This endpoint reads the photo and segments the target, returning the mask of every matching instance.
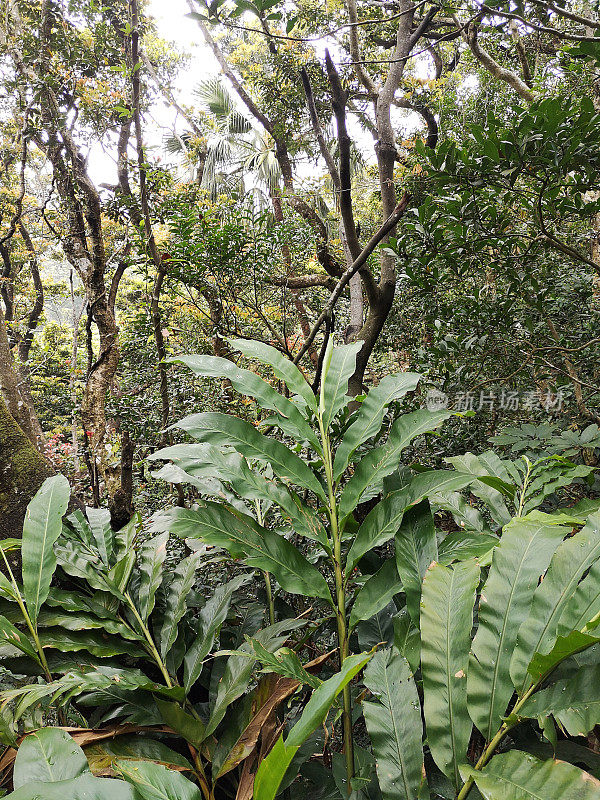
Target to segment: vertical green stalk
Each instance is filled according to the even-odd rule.
[[[268,604],[269,621],[272,626],[275,622],[275,614],[273,597],[272,586],[270,576],[267,571],[263,571],[266,592]],[[255,504],[257,518],[257,522],[262,526],[264,526],[264,517],[263,515],[260,501],[256,499]]]
[[[21,596],[21,593],[3,549],[0,546],[0,550],[14,590],[14,598],[19,606],[21,613],[34,641],[35,646],[40,662],[45,674],[46,679],[50,682],[53,680],[36,628],[33,624]]]
[[[330,522],[333,546],[333,559],[336,595],[336,612],[340,661],[340,669],[349,654],[349,645],[348,628],[346,614],[346,591],[341,552],[341,538],[337,513],[337,508],[333,478],[331,450],[328,434],[324,429],[321,415],[319,415],[319,423],[323,452],[323,460],[326,476],[328,492]],[[342,717],[343,729],[343,747],[345,759],[348,795],[352,794],[351,780],[354,775],[354,757],[352,719],[351,693],[350,686],[346,685],[343,690],[343,713]]]
[[[127,592],[124,596],[143,634],[147,641],[149,653],[152,655],[163,677],[168,688],[173,688],[172,680],[160,655],[148,628],[144,623],[130,595]]]

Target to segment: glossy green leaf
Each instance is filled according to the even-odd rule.
[[[388,604],[396,594],[402,590],[402,584],[400,580],[394,559],[388,559],[380,569],[366,581],[356,594],[349,621],[350,631],[354,628],[359,621],[368,619],[376,614]]]
[[[157,739],[149,738],[135,734],[131,735],[122,735],[110,740],[97,742],[83,748],[93,774],[104,773],[114,765],[117,760],[149,761],[161,764],[171,769],[187,771],[194,771],[189,760]]]
[[[110,513],[107,509],[87,507],[86,513],[90,530],[103,563],[108,568],[112,561],[114,546],[114,533],[112,530],[110,520]]]
[[[437,544],[434,523],[429,503],[426,499],[410,508],[405,512],[399,529],[395,537],[395,556],[397,569],[404,589],[406,600],[406,605],[414,623],[419,625],[420,609],[421,587],[424,575],[430,564],[437,560]]]
[[[289,746],[284,743],[283,736],[280,736],[268,755],[261,763],[255,777],[253,800],[274,800],[286,772],[300,746]]]
[[[197,375],[221,378],[228,380],[237,392],[256,399],[261,408],[277,412],[276,423],[285,434],[298,441],[309,441],[318,452],[320,448],[319,440],[304,416],[296,405],[278,392],[268,383],[250,370],[242,369],[228,359],[205,355],[190,355],[168,359],[173,363],[183,363]]]
[[[348,390],[348,381],[355,371],[356,357],[363,345],[362,341],[334,347],[330,338],[324,359],[322,370],[319,408],[322,418],[323,428],[327,432],[333,420],[349,400],[347,396]]]
[[[216,699],[212,709],[206,732],[207,736],[213,733],[223,718],[229,705],[245,692],[251,678],[255,661],[243,655],[235,655],[229,657],[223,676],[219,682]],[[273,652],[278,650],[286,641],[290,631],[302,626],[306,623],[301,620],[284,620],[257,632],[254,636],[263,646]],[[249,644],[245,643],[239,649],[252,654],[252,649]]]
[[[565,529],[558,525],[516,517],[504,529],[499,545],[495,548],[487,580],[481,592],[479,607],[479,627],[473,642],[467,680],[469,712],[473,721],[487,740],[491,739],[498,728],[514,690],[509,671],[510,658],[514,650],[519,627],[529,612],[535,587],[548,565],[552,556],[565,534]]]
[[[378,702],[363,702],[363,713],[376,760],[379,783],[383,800],[415,800],[419,795],[423,771],[422,726],[419,698],[414,680],[406,659],[391,648],[376,653],[365,671],[364,678],[365,686],[378,698]]]
[[[161,656],[164,660],[171,649],[177,637],[178,626],[187,609],[188,596],[193,587],[196,573],[202,558],[200,553],[193,553],[178,563],[168,581],[168,585],[165,586],[166,594],[166,606],[159,637]]]
[[[500,482],[495,487],[484,481],[474,483],[471,490],[474,495],[485,502],[494,520],[500,525],[505,525],[510,521],[511,515],[506,506],[504,496],[500,488],[504,486],[501,482],[509,483],[510,479],[499,458],[492,451],[477,456],[469,452],[461,456],[444,459],[459,471],[485,478],[489,477],[498,478]]]
[[[591,566],[586,576],[582,579],[565,605],[559,620],[557,631],[559,635],[566,635],[573,630],[580,630],[597,617],[600,612],[600,560],[596,560]]]
[[[453,414],[449,411],[430,412],[426,409],[419,410],[399,417],[392,426],[386,444],[370,450],[357,465],[354,473],[344,488],[340,499],[339,514],[341,520],[354,511],[366,489],[393,472],[398,466],[402,452],[415,438],[437,428]]]
[[[438,545],[438,559],[441,564],[448,565],[455,561],[461,561],[477,557],[481,562],[491,560],[492,550],[499,542],[498,537],[486,533],[468,530],[460,530],[449,533]]]
[[[354,453],[359,446],[379,432],[387,408],[390,403],[403,397],[409,392],[415,389],[421,376],[415,373],[406,373],[385,376],[378,385],[370,390],[345,433],[336,450],[333,468],[333,478],[337,481],[345,471]]]
[[[43,648],[55,649],[64,652],[74,652],[85,650],[93,655],[100,657],[109,657],[126,654],[137,658],[145,656],[145,652],[138,641],[131,641],[118,637],[112,637],[98,631],[71,631],[60,628],[48,628],[39,631],[39,638]]]
[[[56,568],[56,558],[54,552],[54,545],[62,530],[62,518],[66,511],[70,496],[70,488],[67,480],[61,474],[46,479],[28,506],[23,527],[22,542],[22,559],[23,589],[28,611],[34,626],[41,607],[47,598],[52,577]]]
[[[44,783],[37,781],[29,783],[6,796],[6,800],[48,800],[90,800],[142,800],[141,795],[131,786],[124,781],[102,778],[96,778],[91,775],[83,775],[74,779],[49,783]]]
[[[144,637],[137,633],[125,623],[106,618],[100,619],[92,615],[79,612],[66,613],[49,609],[42,609],[38,618],[38,624],[39,628],[58,627],[72,631],[95,630],[101,630],[108,634],[121,636],[126,639],[134,641],[144,641]]]
[[[400,654],[406,658],[413,673],[418,669],[421,661],[421,644],[420,629],[413,624],[407,609],[403,607],[393,618],[393,646]]]
[[[15,761],[13,775],[13,786],[17,789],[33,781],[46,783],[76,778],[81,775],[90,773],[88,761],[83,751],[68,733],[60,728],[46,727],[27,735],[22,741],[19,747]]]
[[[479,568],[475,560],[466,560],[450,568],[439,564],[431,565],[424,578],[421,608],[421,652],[425,718],[428,743],[434,760],[443,773],[453,781],[456,788],[460,787],[460,776],[458,765],[464,762],[473,726],[467,708],[467,676],[473,619],[473,610],[479,578]]]
[[[261,672],[273,673],[296,680],[317,689],[321,682],[319,679],[307,672],[295,651],[287,647],[280,648],[275,652],[271,652],[261,644],[258,640],[247,636],[246,641],[252,651],[252,655],[247,655],[254,660],[258,660],[262,666]],[[238,654],[244,651],[231,651],[232,656]]]
[[[263,435],[247,422],[236,417],[219,413],[207,412],[186,417],[174,426],[185,431],[195,438],[215,445],[232,447],[244,456],[257,459],[270,464],[274,472],[281,478],[308,489],[326,502],[325,492],[321,484],[309,466],[297,455],[275,439]]]
[[[582,575],[600,556],[600,514],[596,514],[590,516],[586,525],[580,532],[565,540],[556,551],[544,579],[535,592],[528,617],[523,622],[519,630],[514,653],[510,665],[510,674],[519,695],[530,685],[530,676],[526,670],[535,653],[549,652],[556,640],[559,621],[566,607],[576,590]]]
[[[186,653],[184,660],[184,684],[187,692],[199,678],[205,658],[210,652],[221,627],[227,616],[231,600],[234,593],[251,579],[251,575],[240,575],[227,583],[218,586],[214,593],[201,610],[198,622],[198,634],[195,640]]]
[[[566,679],[558,681],[532,695],[519,710],[519,717],[542,718],[552,715],[561,726],[572,736],[586,736],[600,720],[600,664],[579,668]]]
[[[166,547],[169,536],[165,533],[143,542],[138,553],[140,581],[137,590],[137,608],[143,621],[147,621],[154,607],[156,592],[162,580],[162,570],[167,552]]]
[[[600,800],[600,781],[577,767],[562,761],[549,760],[541,761],[528,754],[514,750],[507,753],[496,755],[481,772],[471,770],[477,786],[485,800]]]
[[[129,760],[117,762],[117,769],[126,781],[132,785],[144,800],[202,800],[202,796],[199,788],[180,773],[169,769],[165,766],[147,761],[137,761]]]
[[[531,682],[536,683],[544,677],[550,674],[555,667],[566,659],[595,645],[600,641],[600,637],[575,630],[564,636],[558,636],[551,650],[547,654],[536,653],[528,666],[528,672],[531,677]]]
[[[206,735],[206,727],[202,721],[184,711],[180,704],[167,701],[159,698],[155,698],[155,702],[164,722],[180,735],[188,742],[198,749],[201,747]]]
[[[250,566],[272,573],[285,591],[310,597],[319,597],[330,601],[331,596],[326,581],[319,571],[281,534],[261,526],[252,518],[246,515],[233,513],[223,505],[206,500],[205,506],[195,510],[179,508],[172,510],[170,531],[183,538],[198,538],[211,545],[224,548],[235,558],[241,558]]]
[[[459,489],[469,484],[474,479],[448,470],[433,470],[416,475],[409,484],[383,498],[367,516],[360,527],[348,552],[346,563],[347,576],[366,552],[385,543],[395,536],[401,524],[406,509],[420,502],[431,492],[442,488]]]
[[[20,631],[4,616],[0,616],[0,642],[10,645],[17,648],[26,655],[32,658],[39,664],[39,657],[30,639],[25,634]]]
[[[311,410],[316,412],[318,407],[316,398],[310,386],[296,365],[274,348],[270,346],[254,340],[230,339],[231,345],[248,358],[254,358],[272,367],[276,376],[285,382],[291,392],[300,396]]]

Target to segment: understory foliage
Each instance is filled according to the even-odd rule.
[[[585,739],[599,721],[600,514],[595,500],[562,507],[562,489],[591,479],[593,469],[559,454],[503,460],[492,451],[448,458],[448,469],[425,469],[417,459],[424,437],[437,431],[453,412],[422,408],[388,421],[388,407],[416,388],[420,376],[406,372],[386,377],[365,396],[352,400],[346,395],[359,345],[327,347],[319,392],[315,393],[297,368],[271,346],[234,339],[228,344],[273,372],[282,392],[252,371],[215,356],[188,356],[178,359],[198,375],[228,382],[228,386],[254,399],[264,416],[259,428],[233,415],[210,412],[189,415],[174,426],[195,441],[172,445],[153,454],[157,478],[194,485],[200,499],[194,507],[162,510],[144,525],[138,516],[115,534],[103,510],[67,513],[70,486],[62,476],[48,478],[29,506],[22,540],[4,540],[2,550],[6,571],[0,579],[3,682],[1,720],[5,782],[12,781],[14,799],[52,798],[129,800],[304,797],[396,800],[422,798],[600,798],[600,759]],[[22,582],[13,576],[6,553],[21,548]],[[200,574],[219,573],[216,589],[198,585]]]

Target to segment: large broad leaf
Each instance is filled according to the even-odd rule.
[[[164,660],[177,638],[178,626],[187,609],[188,596],[194,585],[196,571],[203,556],[199,553],[193,553],[178,563],[166,587],[166,605],[159,637],[161,656]]]
[[[488,563],[491,559],[493,549],[499,542],[498,537],[491,534],[468,530],[460,530],[449,533],[438,545],[438,559],[441,564],[448,565],[454,561],[460,561],[472,558],[478,558],[480,564]]]
[[[319,408],[322,418],[323,427],[326,432],[335,417],[347,403],[348,382],[355,370],[357,352],[364,346],[362,341],[355,342],[350,344],[334,347],[330,338],[325,355],[323,365]]]
[[[505,482],[508,486],[511,479],[498,456],[490,451],[477,456],[469,452],[464,455],[445,459],[458,470],[479,477],[487,477],[498,478],[500,482]],[[502,483],[492,486],[484,482],[480,481],[473,485],[471,492],[485,502],[494,520],[500,525],[505,525],[510,521],[511,515],[506,506],[504,496],[500,488]]]
[[[184,739],[198,749],[200,749],[205,738],[206,725],[203,722],[185,711],[179,703],[173,703],[159,698],[155,698],[156,705],[164,722]]]
[[[392,649],[386,649],[375,654],[365,671],[364,684],[378,698],[380,702],[363,702],[363,711],[368,732],[372,743],[383,800],[415,800],[419,795],[423,772],[422,727],[419,699],[415,683],[407,660]]]
[[[295,532],[306,537],[317,541],[326,549],[330,549],[327,533],[314,510],[293,491],[278,481],[269,478],[255,469],[250,468],[245,458],[236,452],[222,450],[206,443],[173,445],[158,451],[152,455],[153,459],[171,459],[187,474],[213,480],[217,477],[221,482],[229,483],[235,493],[247,500],[258,500],[279,505],[284,514],[290,521]]]
[[[340,499],[339,514],[341,520],[354,511],[363,494],[371,485],[376,484],[397,469],[403,451],[413,439],[425,433],[433,431],[453,414],[449,411],[430,412],[426,409],[419,410],[402,416],[392,425],[387,442],[382,446],[372,449],[357,465],[354,473],[344,488]]]
[[[247,564],[272,573],[285,591],[310,597],[318,597],[331,601],[331,596],[326,581],[319,571],[281,534],[261,526],[252,518],[246,515],[232,513],[224,505],[206,501],[205,506],[196,510],[178,508],[172,510],[170,528],[171,532],[183,538],[198,538],[211,545],[224,548],[235,558],[243,558]]]
[[[25,634],[20,631],[4,616],[0,616],[0,643],[4,644],[8,644],[19,649],[19,650],[39,663],[39,657],[30,639]]]
[[[336,450],[333,468],[333,477],[336,482],[345,471],[356,449],[363,443],[377,434],[381,427],[386,409],[390,403],[401,398],[407,393],[415,389],[420,378],[419,374],[406,372],[396,375],[388,375],[383,378],[377,387],[371,389],[344,435]]]
[[[261,763],[257,772],[254,785],[254,800],[273,800],[289,765],[301,745],[324,720],[336,697],[352,679],[368,662],[371,656],[363,653],[346,658],[340,671],[322,684],[314,691],[299,720],[291,730],[285,742],[282,735],[269,754]]]
[[[178,772],[171,770],[160,764],[155,764],[148,761],[129,761],[117,761],[117,768],[126,781],[132,785],[144,800],[202,800],[202,796],[198,787]]]
[[[406,658],[413,672],[418,669],[421,661],[421,646],[420,629],[414,625],[406,608],[402,608],[398,613],[393,616],[393,644],[395,649]]]
[[[349,550],[346,563],[347,576],[366,552],[383,544],[395,536],[401,524],[406,509],[419,502],[431,492],[444,488],[451,490],[460,489],[472,482],[473,478],[447,470],[432,470],[415,476],[410,483],[384,497],[367,516],[360,527]]]
[[[13,778],[13,786],[17,789],[33,781],[39,781],[44,783],[71,779],[90,772],[88,761],[83,751],[66,731],[59,728],[47,727],[30,734],[24,738],[18,750],[14,765]]]
[[[70,495],[69,483],[61,474],[46,479],[37,493],[28,506],[23,528],[22,543],[22,570],[24,594],[29,614],[35,626],[40,607],[47,598],[52,577],[56,568],[56,558],[54,552],[54,545],[62,530],[62,518],[66,511]]]
[[[395,538],[395,553],[397,569],[403,586],[406,598],[406,605],[414,623],[419,625],[421,589],[422,581],[428,566],[436,560],[438,554],[434,521],[428,501],[426,499],[407,510]]]
[[[227,616],[232,596],[239,588],[250,580],[251,575],[241,575],[228,582],[219,586],[201,610],[198,622],[198,634],[195,640],[186,653],[184,660],[184,684],[188,692],[200,675],[204,660],[210,652],[219,631]]]
[[[387,606],[395,595],[402,590],[402,584],[400,580],[394,559],[388,559],[380,569],[368,579],[357,593],[352,609],[349,622],[350,631],[361,621],[369,619]]]
[[[326,503],[326,497],[323,487],[311,469],[300,457],[276,440],[263,435],[247,422],[237,417],[213,412],[207,412],[186,417],[174,426],[187,432],[196,439],[220,446],[232,447],[243,455],[268,463],[279,477],[310,490]]]
[[[552,760],[541,761],[528,754],[514,750],[507,753],[496,755],[482,772],[471,770],[478,788],[485,800],[598,800],[600,796],[600,781],[577,767],[565,762]]]
[[[92,772],[97,775],[108,774],[117,760],[126,761],[132,760],[137,761],[142,760],[162,764],[170,769],[193,772],[193,768],[188,759],[158,740],[133,734],[133,735],[120,735],[115,738],[96,742],[84,747],[84,751]]]
[[[551,650],[547,653],[536,653],[528,666],[528,670],[532,683],[536,683],[550,674],[556,666],[568,658],[586,650],[600,642],[600,637],[579,631],[575,629],[566,636],[558,636]]]
[[[231,344],[244,355],[250,358],[254,358],[272,367],[276,376],[285,382],[291,392],[296,394],[303,399],[306,404],[312,411],[317,412],[317,400],[310,386],[296,365],[283,356],[279,351],[270,346],[254,340],[230,339]]]
[[[582,629],[600,614],[600,559],[592,564],[587,575],[580,582],[571,597],[565,605],[560,617],[557,630],[559,635],[567,635],[570,631]]]
[[[68,800],[110,800],[141,800],[141,795],[130,785],[123,781],[103,778],[96,778],[91,775],[83,775],[74,779],[49,783],[44,783],[37,781],[29,783],[6,796],[6,800]]]
[[[528,617],[523,622],[519,630],[514,653],[510,665],[510,674],[518,693],[522,693],[532,682],[527,669],[534,654],[548,652],[555,642],[560,618],[573,595],[583,574],[600,556],[600,514],[593,514],[589,519],[587,524],[580,532],[564,541],[554,555],[544,579],[535,592]]]
[[[519,627],[529,612],[535,587],[566,532],[562,526],[517,517],[505,527],[499,545],[495,548],[488,577],[481,593],[479,608],[479,627],[473,642],[467,681],[469,712],[473,721],[487,740],[491,739],[500,725],[508,703],[514,691],[509,672],[510,658],[514,649]]]
[[[104,565],[108,568],[112,561],[114,546],[114,533],[112,530],[110,520],[110,513],[108,509],[87,507],[86,511],[89,527],[99,553]]]
[[[153,610],[155,601],[155,596],[162,579],[162,570],[166,555],[166,547],[169,536],[167,532],[144,542],[139,551],[139,565],[140,580],[137,589],[137,608],[143,621],[146,622]]]
[[[288,436],[300,442],[307,441],[319,452],[320,444],[314,432],[304,416],[296,405],[280,394],[268,383],[253,372],[237,367],[231,360],[207,355],[191,355],[169,359],[170,362],[183,363],[198,375],[222,378],[228,380],[237,392],[255,398],[262,409],[277,411],[276,423]]]
[[[434,511],[443,510],[450,512],[457,523],[467,531],[487,532],[488,527],[480,511],[474,507],[458,492],[442,492],[438,493],[432,493],[429,497],[430,503]]]
[[[425,717],[428,743],[435,762],[445,775],[453,780],[456,788],[461,784],[458,765],[466,761],[466,753],[472,730],[472,723],[467,710],[467,675],[473,618],[473,610],[479,578],[479,567],[474,560],[460,562],[451,569],[436,563],[429,568],[424,578],[421,607],[422,667]]]
[[[255,660],[244,655],[234,655],[229,657],[223,676],[219,683],[215,703],[212,709],[206,732],[207,736],[213,733],[223,718],[228,707],[233,702],[245,692],[251,678]],[[255,633],[254,638],[269,651],[275,652],[284,644],[288,637],[290,631],[302,626],[305,622],[301,620],[284,620]],[[254,649],[246,642],[238,649],[252,655]]]
[[[600,720],[600,665],[596,664],[591,666],[582,667],[566,679],[558,681],[531,696],[519,710],[519,717],[542,718],[552,715],[571,736],[585,736]]]

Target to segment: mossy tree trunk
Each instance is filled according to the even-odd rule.
[[[9,412],[3,397],[0,394],[0,539],[11,537],[20,537],[26,509],[28,504],[45,479],[54,473],[50,466],[37,450]]]

